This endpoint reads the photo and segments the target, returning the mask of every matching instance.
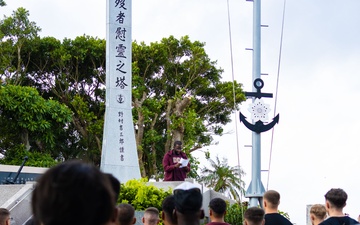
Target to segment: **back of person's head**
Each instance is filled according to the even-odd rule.
[[[310,219],[312,222],[313,225],[315,220],[316,221],[320,222],[324,220],[325,220],[326,216],[327,216],[326,211],[326,209],[324,205],[319,204],[315,204],[311,206],[310,211]]]
[[[43,225],[102,225],[116,220],[117,212],[115,205],[115,197],[108,177],[97,168],[95,166],[78,161],[67,161],[49,169],[41,176],[33,192],[32,201],[32,208],[34,216],[39,223]]]
[[[121,185],[119,180],[116,177],[109,173],[106,173],[106,177],[107,175],[110,181],[111,185],[111,186],[115,194],[115,202],[117,202],[119,194],[120,194],[120,189]]]
[[[264,198],[264,202],[265,201],[270,205],[267,207],[273,208],[277,208],[279,206],[280,202],[280,195],[277,191],[273,190],[269,190],[265,192],[263,198]]]
[[[244,214],[245,223],[243,224],[248,225],[263,225],[265,221],[264,218],[265,213],[263,209],[256,207],[251,207],[247,209]]]
[[[223,199],[219,198],[215,198],[211,200],[209,204],[210,212],[215,218],[222,218],[224,217],[226,213],[226,209],[227,207],[226,203]]]
[[[202,194],[200,188],[195,185],[189,182],[184,182],[174,188],[175,208],[175,214],[178,224],[182,225],[183,224],[199,224],[200,220],[204,218],[204,211],[200,208],[202,208]]]
[[[119,214],[118,217],[119,225],[128,225],[135,224],[136,220],[135,215],[135,210],[133,206],[129,204],[128,204],[123,203],[118,205],[118,210]]]
[[[183,182],[175,188],[173,192],[174,194],[176,211],[181,213],[184,214],[191,214],[200,210],[202,206],[202,194],[199,188],[193,184],[189,182]]]
[[[162,219],[164,224],[167,225],[172,225],[177,224],[176,218],[173,215],[173,214],[175,207],[175,200],[174,195],[169,195],[163,200],[162,205]]]
[[[325,195],[325,199],[330,203],[332,207],[339,209],[341,209],[345,207],[347,199],[347,195],[345,191],[343,189],[337,188],[331,188]]]
[[[143,224],[148,225],[155,225],[159,223],[160,222],[159,215],[159,210],[157,208],[153,207],[150,207],[145,210],[144,215],[142,219]]]
[[[10,211],[8,209],[4,208],[0,208],[0,225],[9,225],[10,223]]]

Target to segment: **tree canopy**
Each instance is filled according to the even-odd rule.
[[[189,153],[212,143],[212,135],[221,135],[223,131],[223,126],[231,121],[230,116],[240,102],[245,99],[240,83],[226,82],[221,81],[222,68],[216,67],[216,61],[211,61],[204,49],[205,44],[198,41],[192,42],[187,35],[179,39],[170,36],[169,38],[164,38],[159,42],[149,44],[133,42],[133,91],[134,121],[136,125],[136,136],[140,166],[143,175],[156,175],[161,164],[161,159],[165,152],[169,150],[176,139],[184,142],[185,150]],[[235,90],[235,100],[233,93],[233,86]]]
[[[217,62],[210,59],[205,50],[205,44],[199,41],[191,41],[188,35],[177,39],[172,36],[153,43],[133,42],[132,51],[133,67],[132,76],[132,101],[134,126],[141,173],[142,177],[162,177],[162,158],[166,151],[170,150],[173,142],[178,139],[184,142],[185,151],[191,156],[191,152],[212,144],[213,135],[223,135],[223,126],[231,121],[230,116],[245,99],[240,82],[221,81],[223,70],[217,66]],[[106,44],[105,40],[84,35],[71,39],[58,40],[53,37],[39,37],[40,28],[28,19],[29,12],[23,8],[19,8],[13,15],[0,21],[0,83],[4,85],[3,90],[25,87],[17,94],[36,96],[34,90],[24,88],[30,86],[36,89],[42,99],[42,104],[50,105],[44,112],[58,109],[63,112],[62,131],[58,121],[48,121],[53,137],[45,147],[54,159],[59,158],[65,160],[76,158],[87,160],[99,166],[101,153],[105,104],[105,76]],[[27,128],[38,119],[35,111],[29,111]],[[0,142],[4,150],[12,143],[17,143],[16,137],[7,136],[7,147]],[[1,123],[8,123],[7,127],[19,127],[19,122],[8,120]],[[44,151],[39,146],[30,144],[29,151]],[[0,111],[1,120],[7,116],[4,111]],[[41,140],[46,142],[46,135],[51,136],[44,130],[44,136]],[[4,103],[3,107],[10,107],[10,103]],[[40,139],[32,134],[35,142]],[[41,127],[41,119],[35,125]],[[197,159],[192,159],[195,164]],[[57,106],[51,106],[57,102]]]
[[[26,151],[32,149],[37,152],[48,153],[57,158],[61,152],[59,148],[63,143],[59,142],[59,137],[63,135],[66,129],[66,124],[70,122],[72,113],[65,105],[61,104],[57,101],[50,99],[46,100],[40,96],[36,89],[29,87],[9,85],[2,85],[0,89],[0,153],[6,156],[6,151],[18,148],[19,144],[25,146]]]

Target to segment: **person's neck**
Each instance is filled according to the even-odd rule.
[[[332,208],[331,207],[328,211],[329,216],[332,217],[342,217],[346,215],[343,213],[342,208],[341,210]]]
[[[195,213],[191,215],[185,215],[187,216],[177,214],[177,225],[200,225],[200,216]]]
[[[321,223],[323,220],[318,219],[314,219],[313,223],[311,224],[316,225],[317,225]]]
[[[225,222],[223,217],[219,218],[212,216],[210,216],[211,223],[212,222],[224,223]]]
[[[276,208],[267,208],[269,207],[265,208],[265,214],[276,213],[278,213],[278,209]]]

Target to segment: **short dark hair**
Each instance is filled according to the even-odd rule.
[[[337,188],[331,188],[325,195],[325,199],[329,201],[333,206],[339,209],[345,207],[347,199],[347,195],[345,191],[343,189]]]
[[[4,208],[0,208],[0,224],[6,224],[6,220],[8,219],[10,215],[10,211],[8,209]]]
[[[203,199],[202,194],[199,188],[192,188],[187,190],[177,189],[174,190],[175,206],[176,210],[181,213],[184,214],[190,214],[190,215],[201,210],[202,204]]]
[[[214,198],[210,201],[209,205],[210,209],[215,213],[215,217],[221,217],[225,214],[227,206],[225,201],[223,199],[219,198]]]
[[[176,218],[174,218],[173,213],[173,212],[175,208],[175,200],[174,195],[169,195],[163,200],[162,205],[162,209],[163,211],[169,219],[172,224],[176,224],[177,222]]]
[[[277,191],[273,190],[268,190],[270,191],[266,191],[263,197],[266,200],[272,205],[270,206],[277,207],[279,205],[280,201],[280,195]]]
[[[175,141],[174,143],[174,147],[176,147],[176,145],[182,145],[182,142],[180,141]]]
[[[115,209],[115,197],[108,177],[96,167],[76,160],[77,161],[67,161],[49,169],[41,176],[33,192],[32,201],[32,208],[34,216],[38,222],[44,225],[101,225],[111,220],[114,215]]]
[[[133,221],[135,214],[135,210],[133,206],[129,204],[121,203],[123,204],[119,204],[118,207],[119,211],[118,220],[120,224],[121,225],[131,225]]]
[[[250,222],[250,223],[255,224],[261,224],[262,220],[263,221],[265,213],[263,209],[256,207],[251,207],[247,209],[244,214],[244,218]]]

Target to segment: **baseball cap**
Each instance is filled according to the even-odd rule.
[[[192,183],[188,182],[183,182],[183,183],[174,188],[173,194],[174,192],[175,206],[176,210],[180,212],[180,213],[184,213],[195,212],[201,209],[202,205],[202,195],[201,191],[197,186]]]

